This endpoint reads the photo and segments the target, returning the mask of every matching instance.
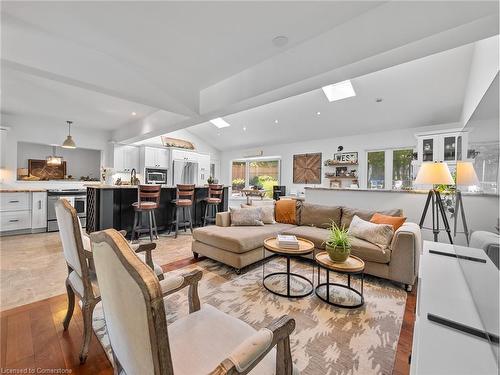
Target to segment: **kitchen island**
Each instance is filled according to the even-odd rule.
[[[137,186],[123,185],[96,185],[87,187],[87,224],[86,229],[87,233],[112,228],[119,230],[126,230],[129,236],[133,228],[134,214],[134,210],[132,204],[137,201],[138,193]],[[173,219],[174,213],[174,206],[172,202],[176,197],[176,187],[162,187],[161,191],[159,207],[155,212],[157,226],[159,231],[170,229],[170,225]],[[208,187],[203,186],[195,187],[194,202],[192,209],[193,226],[201,226],[205,209],[205,204],[204,200],[208,195]],[[219,207],[219,212],[228,211],[228,188],[224,187],[223,199]],[[147,224],[147,219],[142,221]]]

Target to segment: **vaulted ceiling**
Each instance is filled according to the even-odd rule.
[[[361,76],[498,34],[498,3],[491,1],[423,2],[417,1],[393,2],[353,1],[317,2],[204,2],[91,2],[3,1],[1,13],[2,51],[2,112],[14,115],[38,115],[58,121],[71,120],[83,127],[109,129],[116,141],[138,140],[205,122],[214,117],[225,116],[309,92],[323,85]],[[288,37],[288,43],[281,47],[273,45],[272,39],[281,35]]]

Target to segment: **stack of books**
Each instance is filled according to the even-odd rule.
[[[279,246],[283,248],[290,249],[299,249],[299,243],[295,235],[279,235],[281,234],[277,235],[277,241]]]

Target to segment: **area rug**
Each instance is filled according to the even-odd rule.
[[[228,314],[244,321],[257,329],[267,326],[272,320],[284,314],[290,315],[296,322],[296,328],[291,337],[292,356],[295,364],[302,374],[348,375],[361,374],[391,374],[405,307],[406,293],[403,289],[387,281],[366,276],[364,286],[365,305],[356,309],[347,309],[331,306],[320,300],[314,293],[301,299],[290,299],[277,296],[267,291],[262,285],[262,266],[254,267],[242,275],[236,275],[230,268],[210,260],[205,260],[174,272],[183,274],[197,268],[203,271],[203,277],[200,283],[199,293],[202,304],[209,304]],[[176,293],[166,299],[167,318],[170,323],[188,314],[187,295],[185,291]],[[94,313],[94,329],[110,360],[112,356],[101,306]],[[312,266],[304,261],[293,264],[294,271],[307,277],[311,277]],[[266,273],[284,269],[284,264],[280,260],[274,259],[266,264]],[[331,273],[331,281],[345,283],[343,276]],[[296,282],[293,287],[297,290],[308,286],[304,283]],[[359,281],[353,281],[354,287],[359,288]]]

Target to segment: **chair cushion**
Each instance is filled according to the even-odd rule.
[[[159,205],[155,202],[150,202],[144,201],[139,204],[139,202],[135,202],[131,205],[135,208],[133,209],[146,209],[144,210],[152,209],[156,209],[158,206]]]
[[[376,212],[386,215],[393,216],[403,216],[403,211],[400,209],[376,210],[364,210],[355,208],[343,207],[342,208],[341,227],[348,229],[353,218],[356,215],[363,220],[370,221],[373,216]]]
[[[299,216],[300,220],[299,225],[304,226],[312,226],[320,228],[329,228],[332,221],[338,226],[340,226],[342,209],[340,206],[328,206],[324,205],[314,204],[303,202],[299,210]]]
[[[287,234],[294,235],[297,237],[303,238],[312,241],[314,244],[315,248],[323,250],[325,247],[324,241],[326,241],[328,237],[328,230],[326,229],[314,227],[306,226],[297,226],[299,227],[294,227],[290,229],[283,231],[283,234]]]
[[[356,256],[360,258],[365,261],[380,263],[386,264],[390,262],[391,256],[391,250],[388,248],[382,249],[376,245],[364,240],[355,237],[351,237],[351,254]]]
[[[172,354],[174,373],[178,375],[207,374],[213,370],[237,348],[243,341],[253,335],[256,331],[249,324],[224,313],[209,305],[205,304],[200,310],[176,321],[168,327],[170,346]],[[254,375],[268,375],[275,374],[275,362],[276,352],[274,347],[250,373]],[[221,339],[214,340],[217,337]]]
[[[207,198],[204,200],[208,203],[217,204],[221,203],[221,199],[219,198],[215,198],[211,197],[213,198]]]
[[[178,199],[174,201],[177,206],[191,206],[192,204],[192,200],[188,199]]]
[[[262,247],[265,239],[274,236],[282,231],[290,229],[294,227],[293,225],[275,223],[277,224],[268,224],[261,226],[250,227],[231,226],[227,227],[213,226],[202,227],[194,229],[193,234],[194,239],[211,246],[235,253],[242,253]]]

